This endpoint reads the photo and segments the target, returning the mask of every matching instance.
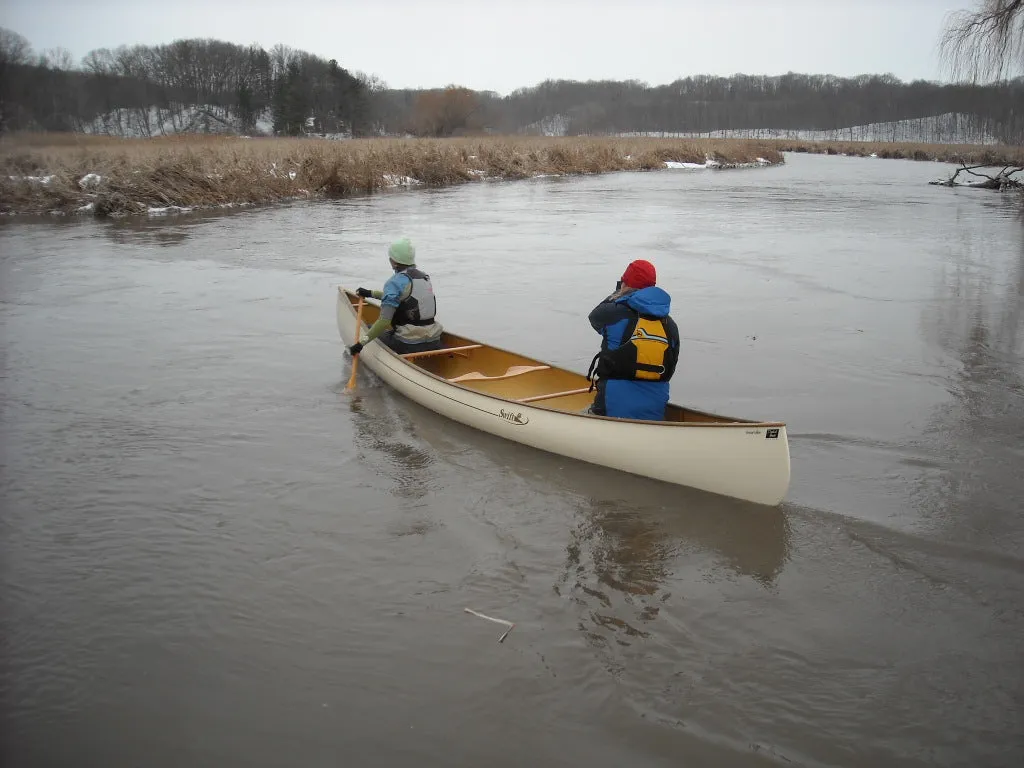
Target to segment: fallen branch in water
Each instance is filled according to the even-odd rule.
[[[484,619],[507,626],[509,628],[498,638],[498,643],[502,643],[515,626],[513,622],[491,617],[465,607],[463,611]]]
[[[1020,181],[1012,177],[1016,174],[1024,171],[1024,167],[1006,166],[994,176],[984,173],[977,172],[979,168],[991,167],[984,165],[967,166],[965,162],[961,161],[961,166],[947,180],[928,182],[932,185],[955,187],[964,187],[976,189],[989,189],[999,191],[1004,191],[1010,189],[1018,189],[1024,187]],[[957,179],[963,171],[974,177],[984,178],[985,181],[973,183],[958,183]]]

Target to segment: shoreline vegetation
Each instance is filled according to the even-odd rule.
[[[469,182],[676,168],[726,169],[784,164],[783,152],[802,152],[991,165],[1022,164],[1024,147],[779,140],[501,136],[437,139],[389,138],[334,141],[311,138],[255,138],[185,135],[148,139],[131,139],[67,133],[23,133],[0,137],[0,212],[7,214],[77,214],[119,216],[265,204],[304,199],[341,199],[399,187],[442,187]]]

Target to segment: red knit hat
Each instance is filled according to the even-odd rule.
[[[628,265],[621,279],[624,285],[636,289],[640,289],[656,285],[656,271],[654,266],[649,262],[645,260],[635,260]]]

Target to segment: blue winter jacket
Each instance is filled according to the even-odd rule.
[[[669,314],[671,298],[667,292],[655,285],[634,291],[616,299],[606,299],[593,309],[588,318],[593,328],[602,335],[602,351],[616,349],[624,342],[623,336],[634,316],[630,309],[644,315],[662,318],[676,349],[678,349],[678,329]],[[665,406],[669,398],[670,382],[617,379],[608,379],[603,382],[605,416],[645,420],[664,420]]]

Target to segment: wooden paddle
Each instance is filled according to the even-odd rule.
[[[364,304],[364,298],[360,296],[357,308],[357,312],[355,326],[354,343],[358,342],[362,329],[361,316]],[[356,380],[359,357],[359,355],[355,355],[353,358],[352,370],[350,378],[345,390],[353,390],[356,385]]]

